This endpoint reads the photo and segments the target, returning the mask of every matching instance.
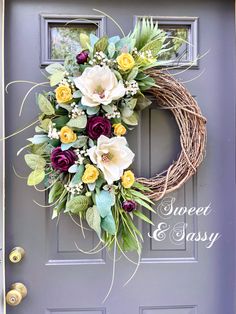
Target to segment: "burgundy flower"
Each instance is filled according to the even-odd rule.
[[[88,51],[84,50],[86,51],[83,51],[76,56],[77,63],[80,64],[84,64],[87,60],[89,55]]]
[[[127,201],[123,201],[122,206],[123,209],[127,212],[131,212],[136,209],[136,202],[131,200],[125,200]]]
[[[51,154],[51,162],[52,166],[55,170],[59,170],[61,172],[67,172],[71,165],[72,166],[74,164],[77,159],[77,156],[74,151],[70,149],[68,150],[62,151],[60,147],[54,148]]]
[[[88,119],[87,127],[87,131],[88,135],[91,139],[96,140],[102,135],[109,137],[111,136],[111,125],[110,121],[106,118],[100,116],[96,116]]]

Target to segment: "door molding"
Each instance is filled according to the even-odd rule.
[[[0,143],[0,161],[1,159],[0,166],[0,228],[1,232],[0,233],[0,294],[1,298],[0,307],[0,314],[6,314],[5,289],[5,141],[1,140]],[[5,6],[5,0],[0,0],[0,43],[1,47],[0,52],[0,109],[0,139],[4,138],[5,134],[5,92],[4,69],[4,28]]]

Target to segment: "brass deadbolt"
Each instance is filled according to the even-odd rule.
[[[25,255],[25,250],[21,247],[17,247],[13,248],[9,255],[9,260],[13,263],[18,263],[22,260]]]
[[[27,293],[27,289],[24,284],[20,283],[16,283],[12,284],[10,289],[12,289],[7,293],[6,297],[6,301],[8,305],[12,306],[16,306],[21,303],[22,299],[23,299],[26,297]]]

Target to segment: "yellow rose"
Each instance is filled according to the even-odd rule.
[[[75,140],[76,142],[77,136],[73,131],[72,129],[66,126],[64,127],[60,130],[60,138],[61,142],[65,144],[74,142]]]
[[[94,183],[97,179],[99,175],[99,173],[98,169],[94,166],[90,164],[88,164],[87,166],[86,164],[86,169],[82,177],[82,181],[87,184],[92,183]]]
[[[56,94],[56,98],[58,103],[64,103],[69,101],[73,98],[72,96],[71,89],[67,86],[64,85],[62,86],[57,87],[56,92],[55,90]]]
[[[127,53],[122,53],[122,54],[118,56],[116,60],[117,60],[118,65],[121,70],[125,71],[129,70],[133,68],[135,64],[135,61],[131,54]]]
[[[127,170],[127,172],[126,170],[121,178],[122,182],[122,186],[125,188],[129,188],[133,185],[135,181],[135,177],[133,172],[131,170]]]
[[[126,128],[120,123],[116,124],[113,125],[114,129],[114,134],[117,136],[121,136],[125,134],[126,134]]]

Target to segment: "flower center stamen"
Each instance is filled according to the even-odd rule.
[[[105,96],[105,92],[103,88],[99,85],[100,86],[97,86],[94,93],[98,94],[101,99],[103,99]]]
[[[112,155],[110,152],[106,154],[103,154],[102,157],[102,161],[106,163],[111,161],[113,156]]]

